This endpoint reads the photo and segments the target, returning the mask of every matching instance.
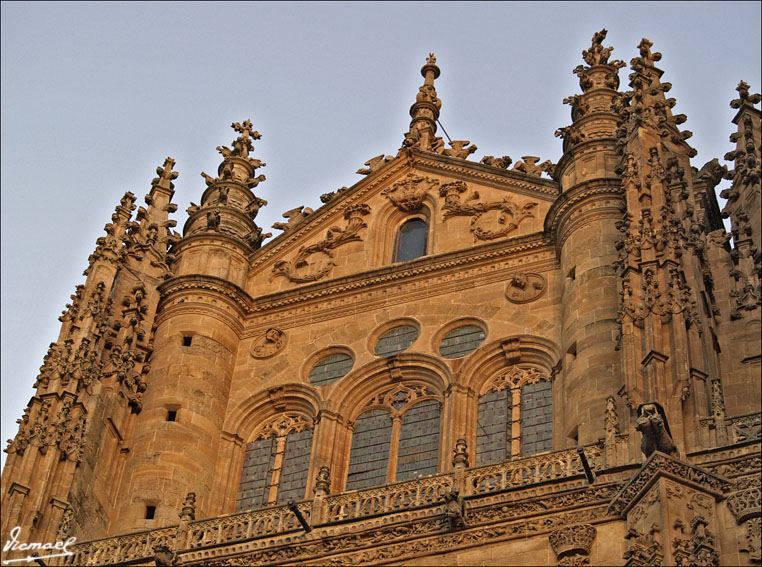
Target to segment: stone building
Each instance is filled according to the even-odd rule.
[[[445,142],[436,133],[441,103],[434,86],[440,70],[432,53],[426,61],[403,143],[397,154],[369,159],[358,183],[321,196],[322,208],[288,210],[273,239],[254,222],[265,201],[252,192],[264,179],[252,143],[260,137],[249,120],[232,124],[237,136],[231,147],[219,146],[222,162],[188,212],[182,235],[173,229],[173,159],[158,168],[142,207],[129,192],[116,208],[62,317],[60,336],[49,348],[15,438],[9,441],[2,479],[2,539],[20,526],[20,541],[51,542],[77,537],[71,555],[44,560],[64,565],[280,565],[747,565],[760,563],[760,110],[760,97],[740,82],[726,167],[716,159],[697,169],[689,161],[695,155],[656,62],[662,58],[644,38],[632,63],[628,89],[619,90],[622,61],[611,60],[604,30],[595,34],[577,69],[581,92],[568,98],[572,124],[557,131],[564,153],[558,164],[532,156],[470,158],[477,147],[463,140]],[[714,191],[722,178],[733,180],[721,212]],[[2,558],[23,558],[28,551],[10,550]]]

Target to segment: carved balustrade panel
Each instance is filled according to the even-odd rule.
[[[520,486],[538,483],[579,474],[584,474],[580,458],[575,449],[544,454],[469,470],[466,476],[466,488],[470,493],[479,494]],[[600,469],[600,459],[603,449],[598,445],[585,447],[586,456],[593,469]]]
[[[447,474],[408,481],[377,488],[342,494],[328,497],[325,501],[327,522],[359,518],[380,513],[386,513],[405,510],[414,507],[429,505],[443,500],[444,494],[450,491],[453,485],[453,475]]]
[[[276,534],[301,528],[296,516],[285,506],[279,506],[259,510],[193,522],[189,524],[188,542],[186,548],[195,548],[221,544],[252,538]],[[299,509],[304,517],[309,521],[312,507],[311,501],[299,503]]]

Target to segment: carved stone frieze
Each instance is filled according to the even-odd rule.
[[[424,200],[427,195],[438,187],[440,183],[438,180],[414,174],[413,172],[409,172],[403,179],[395,183],[390,187],[382,191],[382,195],[386,196],[398,209],[404,212],[415,212],[421,209]]]
[[[319,280],[329,274],[335,264],[332,260],[333,256],[331,250],[346,243],[360,240],[359,231],[367,226],[361,217],[370,213],[370,207],[365,204],[348,206],[343,217],[348,221],[344,230],[337,227],[332,227],[328,230],[324,239],[314,244],[307,246],[302,246],[291,261],[277,261],[273,268],[273,276],[283,276],[295,283],[303,283]]]
[[[471,216],[470,229],[474,236],[475,240],[492,240],[504,237],[517,230],[522,221],[535,216],[532,210],[539,204],[535,202],[528,202],[521,205],[514,202],[511,198],[507,197],[500,201],[488,202],[480,201],[479,194],[475,192],[466,203],[461,203],[461,194],[467,190],[467,184],[461,180],[442,185],[439,190],[440,197],[445,198],[445,203],[442,208],[444,221],[453,216]]]
[[[528,303],[537,300],[542,296],[546,288],[546,283],[545,279],[542,275],[535,273],[518,273],[513,275],[509,283],[507,284],[505,294],[508,301],[519,304]]]

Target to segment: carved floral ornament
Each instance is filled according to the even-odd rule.
[[[474,236],[475,240],[492,240],[503,237],[517,230],[522,221],[535,216],[532,211],[539,203],[529,202],[522,205],[517,204],[509,197],[504,198],[500,201],[486,202],[480,201],[479,193],[475,192],[468,198],[466,203],[461,203],[461,195],[467,191],[468,187],[462,180],[443,184],[439,189],[440,197],[445,199],[443,218],[445,220],[453,216],[471,216],[470,229]]]
[[[253,358],[268,358],[280,352],[285,345],[286,339],[285,332],[273,327],[268,329],[256,337],[253,342],[250,353]]]
[[[370,207],[366,204],[350,205],[345,211],[344,217],[347,221],[347,225],[343,230],[336,226],[329,228],[324,239],[314,244],[301,247],[292,259],[276,262],[273,268],[273,276],[284,276],[290,281],[296,283],[305,283],[319,280],[329,274],[335,265],[331,250],[349,242],[360,241],[359,231],[368,226],[361,218],[370,213]]]
[[[414,212],[420,210],[425,198],[430,191],[436,189],[440,183],[438,180],[427,177],[417,175],[410,171],[404,178],[382,192],[389,200],[403,212]]]

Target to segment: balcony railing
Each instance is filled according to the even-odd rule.
[[[175,526],[80,543],[70,548],[74,555],[63,558],[62,565],[100,565],[151,558],[155,554],[154,548],[163,545],[174,551],[197,549],[281,534],[302,529],[295,515],[287,506],[278,506],[189,522]],[[458,478],[454,472],[450,472],[418,479],[299,502],[298,507],[304,518],[314,525],[343,521],[356,521],[373,516],[435,505],[443,502],[444,495],[457,486]],[[466,469],[457,488],[463,496],[482,495],[497,491],[567,478],[583,473],[580,458],[575,448],[497,464]],[[585,446],[586,457],[593,469],[600,469],[601,445]]]

